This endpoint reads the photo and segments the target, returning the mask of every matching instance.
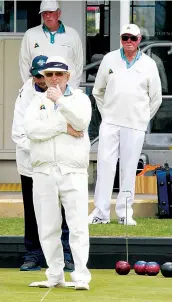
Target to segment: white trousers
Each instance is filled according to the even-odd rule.
[[[115,210],[118,218],[126,217],[126,200],[127,202],[127,216],[132,217],[133,213],[132,204],[134,199],[135,183],[136,171],[144,140],[145,132],[128,128],[122,127],[117,126],[112,124],[108,124],[103,122],[100,127],[99,138],[98,154],[97,163],[97,178],[94,201],[95,199],[95,206],[99,211],[100,215],[98,215],[100,218],[108,220],[110,219],[110,205],[117,162],[118,158],[120,158],[120,190],[117,198]]]
[[[63,250],[61,242],[61,226],[62,222],[61,211],[61,202],[65,210],[66,219],[69,229],[69,241],[74,261],[75,271],[71,274],[73,281],[79,281],[90,282],[92,276],[86,266],[89,254],[89,242],[88,219],[88,175],[85,174],[73,173],[62,175],[58,166],[53,166],[50,176],[42,173],[34,173],[33,178],[33,192],[34,206],[38,227],[39,238],[48,267],[46,271],[46,275],[49,281],[54,284],[65,279],[63,270],[64,266],[64,261]]]

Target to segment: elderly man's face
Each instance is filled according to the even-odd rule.
[[[121,37],[121,42],[123,46],[124,50],[125,51],[130,52],[128,51],[132,51],[132,52],[136,50],[137,49],[139,44],[141,40],[141,36],[140,35],[138,36],[134,36],[130,34],[123,34]]]
[[[44,77],[45,75],[45,80],[48,87],[55,87],[55,89],[58,84],[60,88],[63,93],[64,93],[65,89],[66,89],[66,85],[69,79],[70,75],[68,72],[56,71],[56,72],[51,71],[47,71],[47,73],[45,70]]]
[[[53,12],[49,11],[47,11],[43,12],[42,15],[44,22],[44,23],[48,29],[53,31],[56,30],[57,30],[58,26],[58,21],[60,17],[61,13],[61,12],[59,9]]]

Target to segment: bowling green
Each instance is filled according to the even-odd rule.
[[[172,237],[172,219],[143,218],[136,218],[137,226],[128,226],[128,227],[117,224],[117,220],[112,220],[110,224],[102,225],[104,224],[92,225],[89,226],[90,230],[90,236],[126,236],[124,235],[132,236],[141,237],[139,236],[146,237]],[[24,235],[24,222],[23,218],[0,218],[0,235],[6,236],[7,235]]]
[[[120,276],[115,273],[114,270],[91,270],[92,278],[90,285],[90,291],[76,291],[71,288],[53,288],[51,289],[29,288],[28,284],[35,281],[45,280],[45,270],[32,272],[21,272],[17,269],[0,269],[0,302],[6,302],[10,301],[17,302],[62,302],[107,302],[111,301],[128,302],[172,302],[171,291],[172,293],[171,286],[172,279],[165,278],[160,274],[153,277],[136,275],[133,270],[127,276]],[[70,282],[70,276],[66,273],[66,280]]]

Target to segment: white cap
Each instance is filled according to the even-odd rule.
[[[59,56],[50,56],[52,57],[48,57],[48,58],[45,65],[44,64],[44,69],[39,71],[40,74],[44,75],[44,72],[53,72],[54,70],[54,72],[58,71],[71,73],[70,72],[68,69],[68,65],[66,61],[63,57]]]
[[[140,34],[140,29],[137,25],[133,24],[127,24],[123,26],[120,33],[120,36],[124,34],[131,34],[135,36],[141,35]]]
[[[58,8],[59,10],[59,4],[57,0],[52,0],[54,1],[50,0],[43,0],[40,5],[40,10],[39,14],[40,13],[47,11],[52,11],[52,12],[57,10]]]

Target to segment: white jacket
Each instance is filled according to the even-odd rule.
[[[57,55],[65,58],[71,72],[69,83],[71,87],[75,88],[79,86],[83,70],[83,53],[82,44],[79,35],[76,30],[70,27],[65,26],[65,33],[55,34],[55,43],[53,44],[50,43],[50,34],[44,32],[41,25],[40,25],[27,30],[23,37],[20,51],[19,60],[19,64],[21,76],[24,83],[27,81],[30,75],[29,70],[31,66],[32,61],[37,55],[55,56]]]
[[[54,109],[54,103],[46,97],[46,92],[35,96],[30,106],[27,110],[24,124],[27,136],[30,140],[31,160],[33,172],[41,172],[49,174],[51,170],[51,165],[58,165],[60,168],[63,174],[72,172],[87,173],[87,169],[89,162],[90,141],[88,135],[88,127],[91,117],[91,104],[89,98],[80,90],[72,90],[72,95],[60,97],[58,101],[59,106],[57,110]],[[67,134],[67,122],[77,131],[84,131],[84,138],[76,138]]]
[[[157,67],[155,62],[148,56],[143,53],[140,57],[131,67],[127,69],[125,61],[121,57],[120,51],[119,49],[106,54],[102,61],[97,74],[93,90],[93,94],[96,100],[103,121],[108,123],[139,130],[146,131],[149,121],[156,113],[160,106],[162,101],[161,84]]]
[[[24,118],[26,110],[30,104],[32,99],[33,99],[34,95],[38,93],[35,89],[32,79],[29,79],[23,86],[19,91],[19,94],[16,100],[15,106],[14,113],[12,128],[12,139],[16,144],[16,160],[18,172],[21,176],[22,175],[30,177],[32,176],[32,169],[30,161],[30,141],[26,136],[24,126]]]

